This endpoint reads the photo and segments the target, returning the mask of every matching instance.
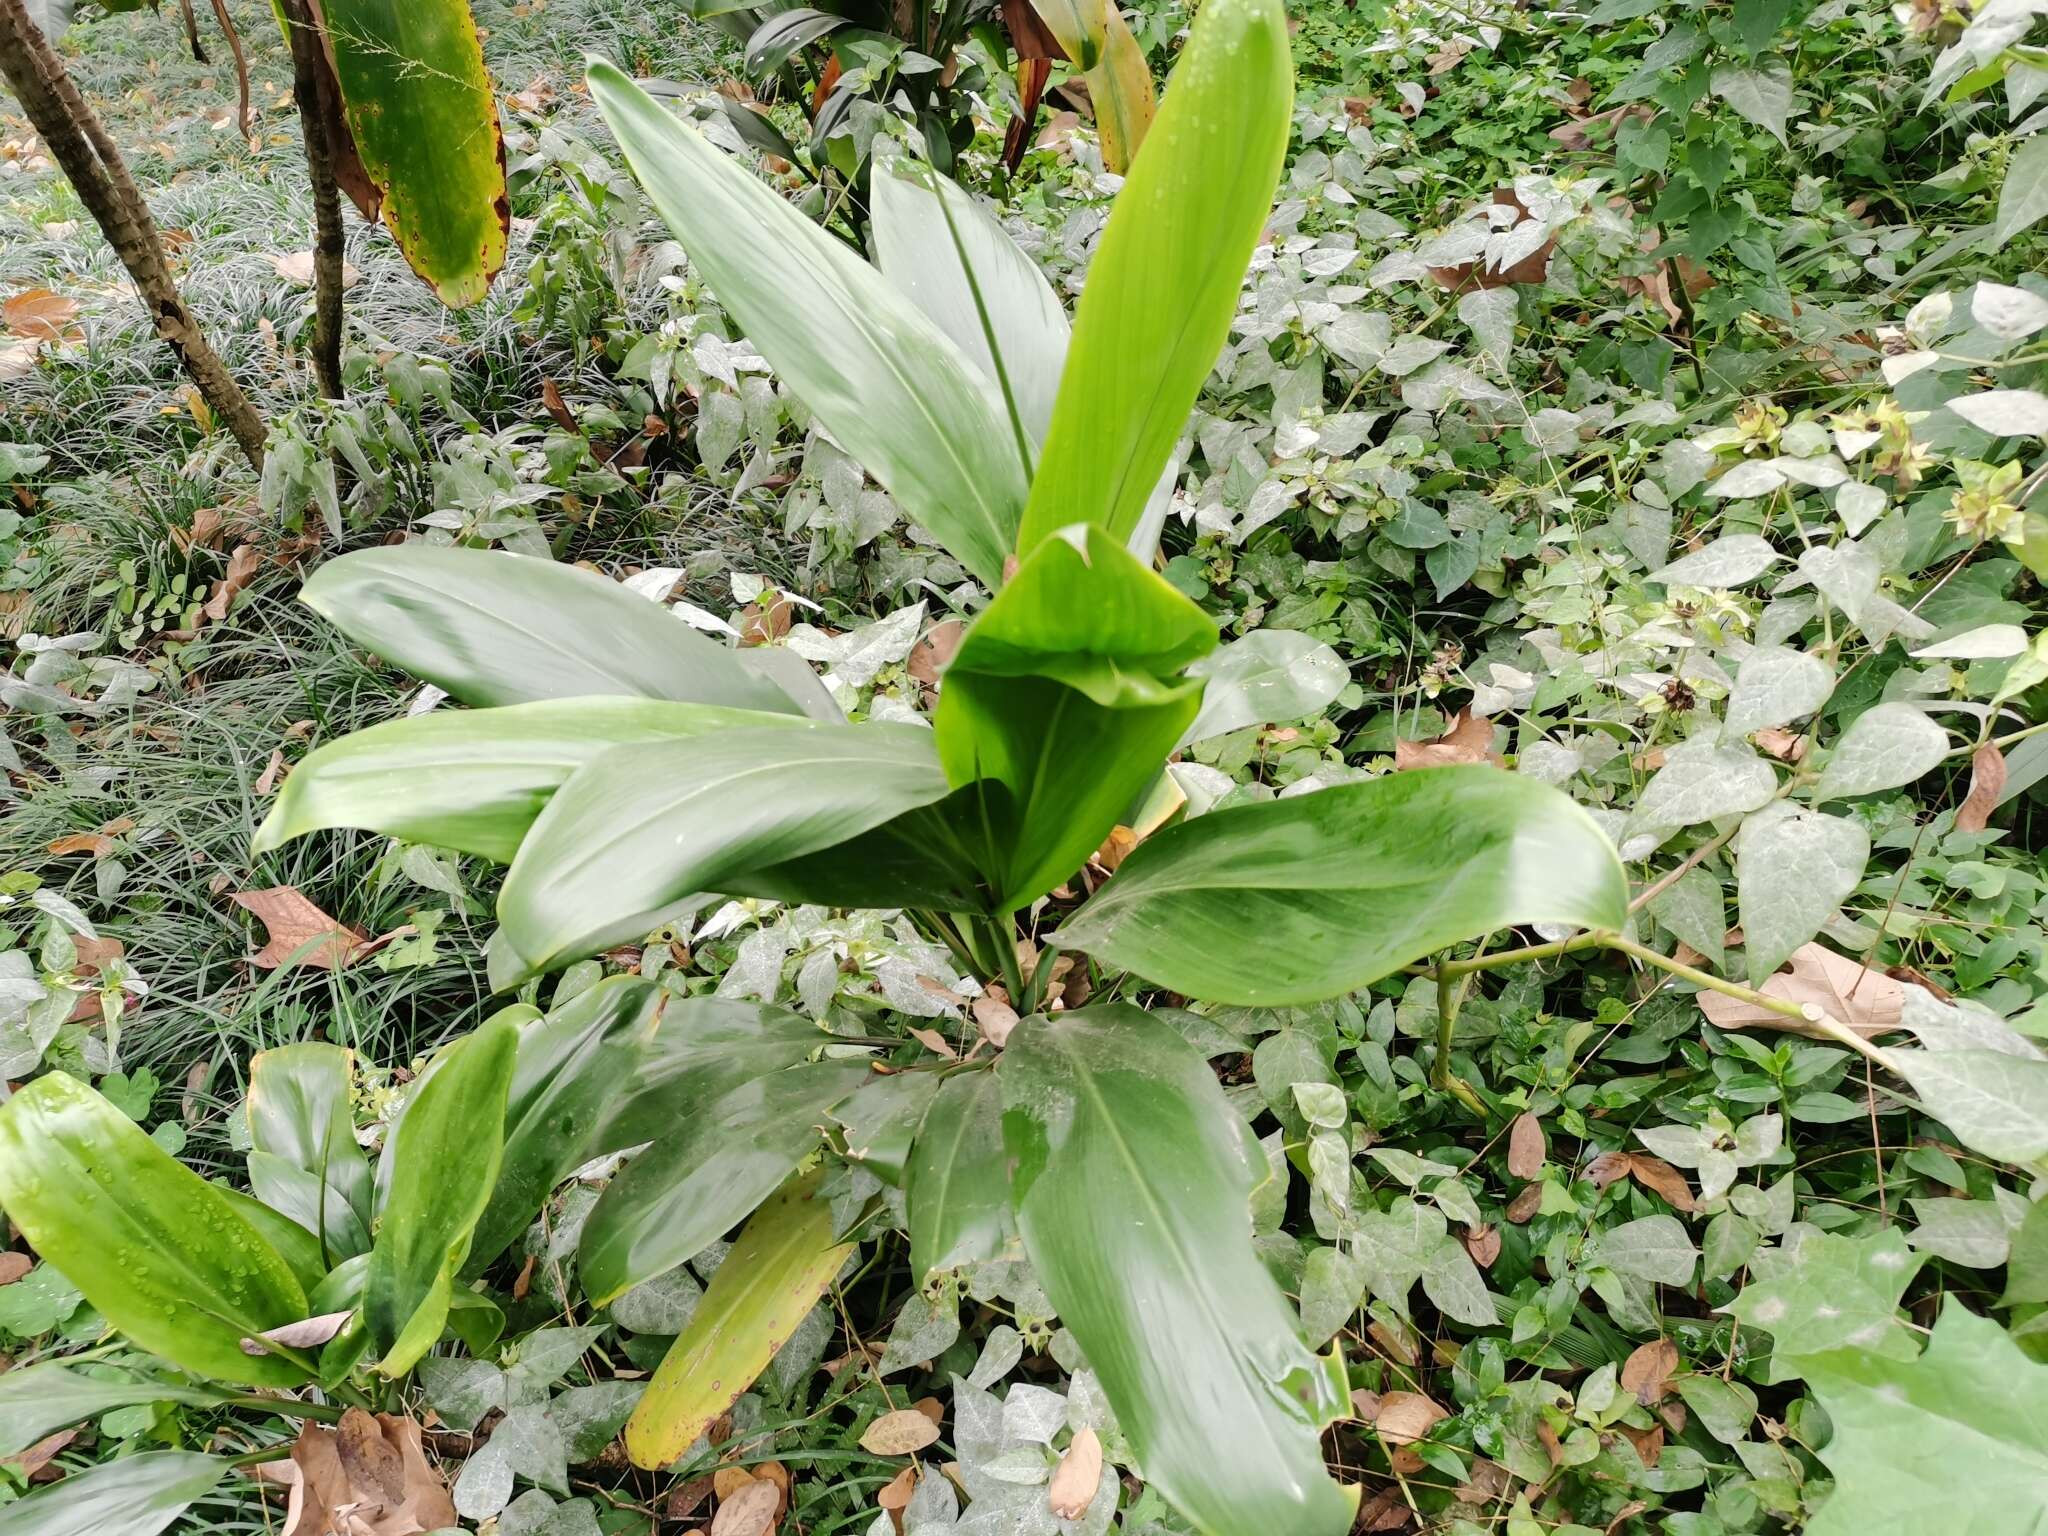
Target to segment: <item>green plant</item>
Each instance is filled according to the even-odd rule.
[[[1532,920],[1619,929],[1623,889],[1612,849],[1590,822],[1546,788],[1483,770],[1442,770],[1212,814],[1157,832],[1039,948],[1017,930],[1143,800],[1203,707],[1217,639],[1211,621],[1127,548],[1157,541],[1144,515],[1181,424],[1222,341],[1286,142],[1288,62],[1280,10],[1259,0],[1213,0],[1106,234],[1071,340],[1043,282],[967,198],[929,173],[899,165],[877,177],[879,270],[866,266],[605,65],[590,83],[654,203],[750,337],[826,426],[996,595],[967,629],[946,671],[933,729],[837,719],[809,678],[690,634],[657,608],[589,574],[483,552],[406,547],[342,557],[309,582],[304,597],[350,634],[473,708],[386,725],[319,750],[290,776],[259,847],[324,826],[360,825],[509,862],[491,961],[503,987],[640,936],[708,891],[907,911],[1022,1018],[992,1072],[977,1062],[871,1080],[859,1063],[748,1064],[742,1078],[626,1168],[584,1226],[579,1266],[598,1300],[683,1263],[797,1174],[829,1115],[862,1161],[902,1170],[920,1282],[1020,1237],[1054,1305],[1090,1356],[1146,1475],[1206,1530],[1343,1530],[1352,1505],[1322,1471],[1318,1429],[1348,1408],[1342,1371],[1308,1353],[1243,1224],[1255,1165],[1207,1067],[1153,1013],[1114,998],[1144,982],[1226,1002],[1287,1003],[1343,994],[1461,939]],[[636,1462],[665,1465],[701,1431],[706,1405],[678,1393],[696,1346],[687,1330],[626,1435]],[[820,1232],[760,1244],[760,1285],[821,1286]],[[1040,1013],[1062,950],[1090,955],[1098,1003]]]

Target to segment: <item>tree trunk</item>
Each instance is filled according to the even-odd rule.
[[[20,0],[0,0],[0,74],[127,270],[153,314],[156,332],[170,347],[216,419],[228,429],[253,467],[262,469],[266,431],[263,420],[206,339],[174,283],[155,223],[108,132],[80,95]]]
[[[315,215],[314,263],[315,309],[313,353],[316,377],[321,394],[337,400],[344,396],[340,362],[343,315],[344,240],[333,154],[326,121],[318,103],[323,44],[310,0],[283,0],[294,70],[294,89],[305,147]]]

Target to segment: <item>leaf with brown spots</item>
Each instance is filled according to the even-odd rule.
[[[1990,815],[1999,803],[2008,777],[2005,759],[1997,746],[1988,742],[1976,749],[1972,757],[1972,772],[1967,796],[1957,812],[1953,827],[1960,832],[1980,832],[1986,829]]]
[[[367,936],[338,922],[318,908],[293,886],[235,892],[230,900],[257,916],[267,930],[268,942],[251,960],[260,969],[273,970],[285,965],[299,949],[325,938],[297,961],[301,965],[330,970],[345,968],[367,942]]]
[[[1521,1179],[1533,1179],[1539,1174],[1547,1157],[1547,1143],[1541,1122],[1534,1113],[1524,1112],[1518,1116],[1511,1127],[1507,1157],[1507,1168],[1510,1173]]]

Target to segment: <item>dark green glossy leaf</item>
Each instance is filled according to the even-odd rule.
[[[1080,1343],[1147,1478],[1198,1528],[1218,1536],[1345,1536],[1356,1506],[1324,1471],[1319,1430],[1349,1408],[1323,1363],[1304,1346],[1294,1312],[1253,1250],[1247,1204],[1256,1179],[1241,1122],[1203,1058],[1168,1027],[1131,1005],[1111,1005],[1025,1020],[1014,1030],[999,1066],[1013,1201],[1026,1250],[1058,1315]]]
[[[468,1252],[472,1232],[489,1199],[500,1161],[506,1103],[517,1054],[520,1024],[534,1015],[530,1008],[505,1009],[439,1053],[421,1077],[388,1141],[377,1181],[384,1196],[363,1291],[364,1316],[384,1375],[403,1376],[440,1337],[448,1312],[453,1280]]]
[[[992,841],[1007,854],[996,880],[1000,908],[1019,907],[1061,883],[1086,861],[1153,777],[1199,708],[1202,684],[1178,674],[1215,645],[1216,627],[1199,608],[1099,529],[1076,527],[1040,544],[966,634],[947,670],[935,721],[937,745],[948,776],[957,787],[985,778],[1001,781],[1009,791]]]
[[[729,889],[753,871],[824,850],[944,797],[948,790],[928,732],[918,727],[873,724],[792,726],[732,731],[694,740],[613,748],[568,780],[537,819],[502,888],[497,912],[508,944],[536,972],[643,934],[653,925],[648,919],[702,891]]]
[[[792,54],[849,23],[848,18],[805,7],[800,7],[771,16],[752,32],[745,46],[745,65],[749,76],[759,79],[779,71]]]
[[[202,1404],[217,1401],[217,1394],[110,1369],[103,1375],[93,1375],[81,1367],[53,1361],[0,1372],[0,1457],[14,1456],[54,1431],[117,1408],[155,1402]]]
[[[479,1269],[518,1236],[562,1177],[586,1160],[662,1137],[739,1084],[803,1061],[826,1039],[812,1022],[781,1009],[719,998],[677,999],[641,979],[620,977],[593,986],[523,1034],[508,1107],[505,1149],[497,1186],[477,1230],[469,1265]]]
[[[591,62],[590,90],[657,210],[740,329],[829,432],[891,492],[907,516],[928,529],[986,586],[996,587],[1013,544],[1027,492],[1025,463],[999,394],[924,315],[857,255],[676,118],[610,64]]]
[[[335,1262],[367,1250],[373,1186],[368,1161],[355,1137],[352,1107],[352,1053],[336,1045],[308,1041],[260,1052],[251,1061],[247,1113],[253,1144],[250,1160],[251,1184],[260,1199],[307,1231],[322,1235]]]
[[[830,1202],[816,1199],[816,1171],[776,1190],[753,1215],[712,1278],[704,1296],[671,1347],[628,1422],[624,1439],[634,1465],[650,1469],[665,1467],[684,1453],[752,1384],[820,1298],[853,1250],[851,1244],[835,1244]]]
[[[1061,927],[1055,941],[1193,998],[1263,1006],[1310,1001],[1354,991],[1420,958],[1496,929],[1538,921],[1617,931],[1627,922],[1625,880],[1614,848],[1589,816],[1561,792],[1518,775],[1475,766],[1414,770],[1267,803],[1211,813],[1162,832],[1140,845],[1090,903]]]
[[[1169,83],[1162,106],[1118,196],[1083,291],[1055,411],[1033,483],[1017,547],[1026,554],[1056,530],[1081,520],[1103,526],[1119,543],[1130,535],[1229,333],[1250,256],[1268,217],[1291,129],[1292,75],[1287,19],[1280,0],[1206,0]]]
[[[1016,1232],[1011,1212],[1006,1154],[1003,1146],[1001,1086],[994,1072],[972,1072],[948,1077],[927,1109],[907,1165],[905,1182],[913,1278],[921,1287],[936,1272],[998,1257]]]
[[[902,1186],[913,1141],[941,1079],[931,1071],[897,1073],[876,1077],[832,1110],[831,1118],[842,1128],[846,1157],[866,1167],[891,1186]]]
[[[208,1181],[234,1209],[281,1257],[308,1295],[325,1279],[330,1269],[328,1257],[319,1238],[310,1230],[261,1200],[218,1181]]]
[[[840,908],[912,907],[951,912],[988,911],[991,896],[983,871],[1000,865],[1002,859],[990,848],[991,829],[1007,825],[1011,800],[1007,787],[991,779],[957,788],[938,801],[901,813],[872,830],[816,852],[734,878],[728,893]]]
[[[1039,266],[1019,248],[974,198],[928,167],[904,157],[873,172],[872,189],[876,262],[885,277],[939,327],[986,378],[1005,388],[1035,449],[1048,429],[1068,344],[1070,322]]]
[[[143,1348],[207,1377],[253,1385],[292,1386],[304,1381],[304,1373],[280,1357],[248,1357],[240,1340],[306,1316],[304,1291],[288,1266],[220,1191],[173,1159],[132,1121],[93,1090],[62,1073],[51,1073],[27,1085],[0,1109],[0,1205],[37,1251],[69,1280],[108,1321]]]
[[[576,567],[503,552],[409,544],[352,552],[323,564],[302,589],[301,599],[359,644],[474,707],[596,695],[640,697],[792,714],[795,703],[737,652],[704,637],[665,610],[599,575]]]
[[[157,1536],[194,1502],[215,1488],[230,1469],[225,1459],[176,1450],[158,1450],[116,1459],[38,1489],[19,1501],[0,1508],[0,1536]]]
[[[452,308],[481,299],[506,258],[510,208],[497,104],[468,0],[322,0],[329,54],[354,148],[379,204],[365,216],[381,216],[413,270]]]
[[[594,1305],[602,1306],[627,1289],[691,1259],[752,1211],[816,1149],[829,1110],[861,1085],[870,1070],[865,1062],[832,1061],[795,1067],[747,1082],[711,1103],[630,1163],[603,1193],[586,1222],[577,1253],[583,1287]]]
[[[616,745],[690,738],[734,727],[791,724],[791,716],[664,700],[593,696],[539,701],[490,709],[440,711],[360,730],[319,748],[291,770],[251,848],[258,854],[313,830],[338,827],[359,828],[509,863],[542,807],[570,775]]]

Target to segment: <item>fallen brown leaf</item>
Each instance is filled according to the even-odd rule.
[[[1754,733],[1752,740],[1770,755],[1782,761],[1797,763],[1805,758],[1808,739],[1804,734],[1781,727],[1770,727]]]
[[[0,1286],[16,1283],[28,1274],[34,1266],[34,1260],[27,1254],[15,1251],[0,1252]]]
[[[226,573],[214,585],[208,600],[202,609],[203,616],[216,623],[225,620],[235,597],[251,583],[263,563],[263,551],[254,544],[244,543],[236,547],[230,555]]]
[[[1432,1426],[1447,1416],[1446,1411],[1425,1395],[1406,1391],[1393,1391],[1381,1395],[1373,1426],[1383,1440],[1396,1445],[1412,1444],[1427,1435]]]
[[[2007,765],[1998,747],[1988,741],[1973,753],[1971,779],[1967,796],[1957,812],[1954,824],[1955,830],[1963,832],[1980,832],[1986,829],[1989,817],[1998,804],[2007,780]]]
[[[775,1528],[782,1494],[775,1484],[768,1480],[752,1480],[729,1499],[722,1501],[709,1529],[711,1536],[765,1536]]]
[[[1534,1113],[1524,1112],[1517,1117],[1511,1128],[1507,1158],[1508,1172],[1521,1179],[1533,1179],[1539,1174],[1547,1156],[1547,1141],[1540,1121]]]
[[[0,1463],[18,1468],[22,1475],[31,1478],[51,1461],[55,1455],[77,1437],[77,1429],[67,1429],[55,1432],[14,1455],[0,1459]]]
[[[309,249],[271,257],[273,266],[280,277],[297,286],[311,287],[315,280],[315,253]],[[342,266],[342,285],[345,290],[354,286],[360,281],[361,273],[345,260]]]
[[[454,1526],[459,1522],[445,1480],[425,1459],[420,1424],[412,1419],[351,1409],[336,1429],[307,1422],[293,1446],[289,1462],[266,1463],[258,1473],[289,1488],[284,1536],[327,1536],[331,1532],[346,1532],[348,1536],[413,1536]]]
[[[1098,1434],[1091,1428],[1085,1427],[1076,1433],[1054,1472],[1049,1484],[1048,1494],[1051,1513],[1060,1520],[1077,1520],[1089,1509],[1099,1489],[1103,1470],[1103,1453]]]
[[[1502,1247],[1502,1241],[1498,1228],[1489,1223],[1466,1230],[1462,1237],[1463,1244],[1473,1261],[1482,1268],[1489,1268],[1499,1257]]]
[[[1540,283],[1546,280],[1550,258],[1556,247],[1555,236],[1545,240],[1539,248],[1511,266],[1503,269],[1489,268],[1481,260],[1428,269],[1432,279],[1445,289],[1458,293],[1473,287],[1482,289]],[[1515,209],[1522,218],[1528,217],[1528,211],[1510,187],[1496,188],[1492,200],[1494,204]]]
[[[1636,1396],[1638,1403],[1646,1407],[1653,1405],[1665,1395],[1671,1375],[1677,1370],[1679,1359],[1676,1343],[1668,1339],[1658,1339],[1638,1346],[1627,1358],[1623,1365],[1620,1378],[1622,1386]]]
[[[15,335],[37,343],[62,343],[76,338],[79,333],[75,323],[79,308],[77,301],[57,294],[46,288],[36,287],[21,291],[0,302],[0,324]]]
[[[1662,1197],[1678,1211],[1688,1213],[1694,1210],[1696,1202],[1692,1188],[1683,1173],[1665,1160],[1644,1152],[1628,1153],[1629,1170],[1635,1181]]]
[[[712,1475],[713,1494],[722,1502],[731,1498],[739,1491],[756,1480],[751,1469],[735,1465],[724,1465],[715,1469]]]
[[[1470,713],[1469,706],[1453,716],[1445,733],[1435,738],[1421,741],[1396,740],[1395,764],[1397,771],[1447,765],[1500,761],[1489,752],[1494,727],[1489,719]]]
[[[932,626],[912,648],[905,665],[909,675],[928,688],[937,689],[944,667],[950,662],[960,643],[965,627],[963,620],[947,619]]]
[[[76,854],[90,854],[94,859],[104,858],[113,851],[113,840],[102,833],[94,832],[69,835],[52,841],[47,846],[47,852],[56,856],[66,856]]]
[[[1091,858],[1091,862],[1106,873],[1113,874],[1138,844],[1139,838],[1136,832],[1128,826],[1119,825],[1114,827]]]
[[[1624,1425],[1618,1427],[1628,1438],[1646,1467],[1655,1467],[1660,1459],[1665,1441],[1664,1427],[1660,1423],[1645,1430],[1640,1430]],[[1627,1506],[1615,1517],[1617,1522],[1623,1522],[1632,1514],[1648,1506],[1635,1504],[1633,1509]]]
[[[1785,969],[1767,979],[1759,990],[1765,995],[1802,1006],[1811,1004],[1868,1037],[1899,1027],[1903,1006],[1903,985],[1896,980],[1813,942],[1795,951]],[[1710,1022],[1723,1029],[1759,1027],[1820,1036],[1819,1032],[1795,1020],[1748,1002],[1716,992],[1700,991],[1697,1003]]]
[[[899,1473],[879,1490],[876,1496],[876,1502],[879,1507],[893,1514],[905,1508],[913,1495],[918,1478],[916,1466],[905,1466]]]
[[[700,1476],[680,1485],[671,1492],[665,1506],[666,1519],[680,1521],[691,1517],[713,1492],[713,1478],[706,1476]]]
[[[1581,1177],[1594,1184],[1597,1189],[1603,1189],[1613,1182],[1629,1176],[1631,1169],[1630,1155],[1625,1152],[1605,1152],[1595,1157],[1582,1172]]]
[[[1532,1219],[1540,1207],[1544,1185],[1537,1182],[1531,1182],[1518,1191],[1505,1209],[1504,1214],[1506,1220],[1517,1225],[1525,1224]]]
[[[308,951],[300,961],[302,965],[331,970],[345,968],[367,942],[366,934],[349,928],[324,913],[295,888],[290,886],[235,892],[230,900],[254,914],[265,926],[269,941],[251,960],[259,968],[269,970],[284,966],[300,948],[326,935],[328,941]]]
[[[871,1423],[860,1439],[860,1446],[872,1454],[890,1456],[911,1454],[935,1442],[939,1435],[939,1428],[928,1416],[913,1407],[884,1414]]]
[[[346,1310],[309,1318],[266,1331],[259,1335],[242,1339],[239,1344],[244,1354],[260,1356],[270,1353],[264,1344],[273,1343],[288,1349],[307,1349],[316,1348],[330,1341],[354,1314]]]
[[[912,1028],[906,1032],[936,1054],[948,1060],[958,1060],[959,1053],[948,1039],[938,1031],[927,1028]]]
[[[972,1014],[983,1035],[993,1047],[1001,1050],[1020,1019],[1018,1013],[1004,997],[997,996],[991,991],[986,991],[973,1000]]]

